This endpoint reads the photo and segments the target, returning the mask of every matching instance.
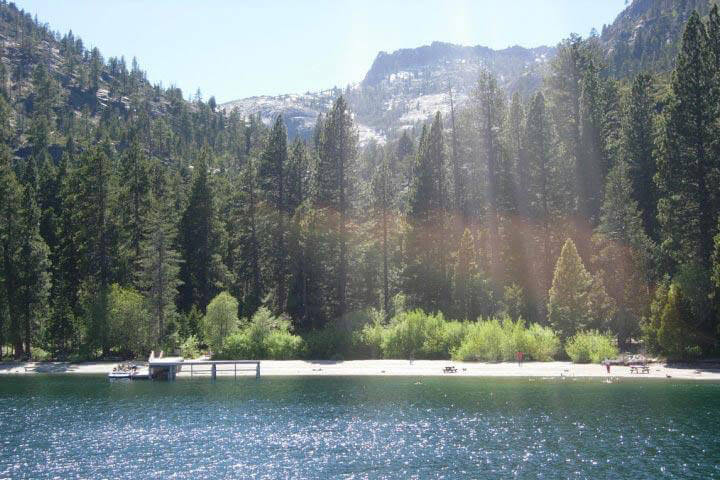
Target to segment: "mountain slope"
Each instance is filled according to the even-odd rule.
[[[625,77],[644,70],[656,72],[665,72],[671,70],[680,45],[685,25],[691,13],[696,9],[702,17],[707,15],[716,0],[634,0],[626,9],[622,11],[611,25],[603,28],[600,40],[606,52],[608,63],[615,74],[619,77]]]
[[[510,93],[518,91],[526,95],[540,87],[544,68],[555,53],[555,47],[522,48],[517,46],[501,50],[493,50],[483,46],[468,47],[439,42],[430,45],[388,53],[380,52],[362,81],[346,88],[344,92],[360,126],[361,138],[383,138],[398,130],[425,121],[438,110],[444,113],[449,111],[448,89],[451,85],[460,105],[471,92],[481,70],[486,69],[498,76],[499,84]],[[602,35],[590,39],[598,44],[613,74],[619,78],[625,78],[643,70],[665,72],[672,69],[686,21],[693,9],[705,16],[717,0],[633,0],[611,25],[603,27]],[[327,110],[341,90],[337,88],[300,95],[268,96],[237,100],[220,106],[227,111],[237,108],[244,115],[260,112],[266,124],[279,113],[285,116],[291,131],[308,136],[319,114]]]
[[[404,49],[391,53],[380,52],[362,82],[347,87],[344,92],[337,88],[303,95],[289,95],[254,97],[229,102],[220,106],[227,111],[237,108],[240,113],[246,115],[259,112],[267,123],[276,115],[282,114],[287,122],[289,131],[308,136],[319,113],[325,112],[340,93],[344,93],[356,117],[362,139],[381,139],[395,130],[412,126],[425,120],[435,112],[449,110],[448,90],[451,85],[459,103],[466,99],[476,82],[480,71],[486,69],[496,74],[501,85],[511,91],[531,92],[540,85],[544,66],[554,54],[554,48],[542,47],[531,49],[516,47],[496,51],[483,46],[467,47],[447,43],[435,42],[430,45],[412,49]]]

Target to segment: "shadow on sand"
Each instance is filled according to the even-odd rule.
[[[72,370],[72,365],[67,362],[0,362],[0,371],[4,371],[16,369],[24,369],[25,372],[46,373],[64,373]]]

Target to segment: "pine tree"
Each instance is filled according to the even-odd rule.
[[[35,193],[31,186],[26,186],[23,195],[20,231],[21,242],[17,261],[18,279],[18,290],[17,294],[19,311],[23,320],[23,351],[25,358],[30,358],[32,351],[32,345],[36,334],[47,313],[47,300],[50,288],[49,261],[49,250],[39,233],[40,213],[34,199]]]
[[[381,233],[380,238],[380,246],[382,253],[382,268],[383,312],[387,315],[389,311],[390,292],[389,288],[389,249],[388,242],[389,216],[393,206],[393,193],[389,167],[386,155],[381,151],[382,159],[375,173],[373,180],[373,210],[374,216],[379,224]]]
[[[605,150],[603,126],[603,114],[601,85],[599,75],[594,64],[591,60],[585,70],[583,79],[581,83],[580,137],[582,154],[578,157],[576,166],[578,179],[578,199],[579,213],[593,225],[596,225],[599,220],[599,213],[602,202],[602,190],[605,176],[608,170],[608,161]]]
[[[559,47],[556,57],[551,64],[551,69],[548,79],[549,91],[551,104],[559,133],[559,137],[570,160],[575,166],[576,190],[584,183],[582,175],[578,165],[583,154],[582,149],[581,128],[582,124],[581,112],[582,104],[581,97],[583,80],[589,60],[589,55],[581,38],[577,36],[571,36],[568,40],[564,41]]]
[[[568,239],[564,245],[556,265],[548,302],[548,323],[564,338],[569,338],[577,332],[589,328],[604,328],[612,315],[614,308],[612,301],[608,298],[601,281],[592,277],[585,267],[572,240]]]
[[[714,4],[710,12],[707,27],[708,41],[712,54],[716,75],[720,75],[720,10],[717,4]]]
[[[96,347],[102,349],[103,354],[107,353],[110,347],[110,333],[107,318],[107,297],[110,285],[114,279],[113,273],[114,261],[117,257],[117,237],[113,218],[110,213],[113,201],[114,191],[111,164],[108,154],[110,147],[106,139],[81,155],[77,168],[72,169],[72,178],[69,183],[74,186],[72,216],[72,247],[76,250],[71,254],[78,262],[78,278],[81,283],[78,288],[84,290],[86,325],[88,347],[93,353]]]
[[[527,116],[523,144],[523,167],[518,169],[518,176],[525,179],[528,198],[528,216],[533,225],[533,230],[525,238],[529,259],[529,274],[520,280],[520,285],[529,296],[537,321],[546,317],[547,294],[551,285],[553,270],[552,259],[558,255],[561,245],[558,241],[562,234],[559,219],[568,213],[569,198],[573,196],[572,188],[562,182],[563,178],[571,177],[556,154],[551,122],[544,95],[539,91],[531,101]]]
[[[181,282],[179,278],[181,257],[174,247],[177,233],[174,224],[174,217],[162,198],[154,198],[146,215],[144,223],[144,233],[141,243],[137,283],[144,293],[152,320],[151,337],[157,347],[163,345],[167,333],[168,323],[174,319],[176,314],[175,302]]]
[[[646,74],[640,74],[634,79],[630,97],[623,120],[622,129],[622,153],[629,167],[628,173],[632,183],[633,198],[637,201],[642,216],[645,233],[651,238],[657,239],[657,223],[656,214],[657,194],[654,179],[656,172],[655,148],[653,134],[653,122],[652,77]]]
[[[672,82],[672,96],[665,121],[665,130],[662,140],[662,152],[658,162],[658,184],[660,191],[658,213],[663,235],[663,248],[676,264],[695,264],[704,269],[708,269],[718,214],[718,196],[720,192],[720,166],[717,155],[713,155],[712,146],[718,136],[718,88],[705,29],[697,13],[693,13],[688,21]]]
[[[2,282],[0,295],[2,299],[0,306],[7,310],[7,315],[3,314],[0,318],[8,318],[10,322],[8,326],[0,329],[0,337],[6,332],[10,335],[8,339],[13,345],[16,359],[22,357],[24,353],[22,332],[19,291],[20,285],[20,277],[19,262],[21,243],[21,228],[22,224],[21,215],[22,189],[10,165],[10,153],[5,145],[0,145],[0,196],[3,200],[0,204],[0,251],[2,255],[2,265],[0,278]]]
[[[650,264],[654,247],[651,241],[645,234],[642,222],[642,217],[633,198],[628,165],[621,161],[613,168],[608,176],[604,203],[602,211],[601,222],[593,239],[595,258],[594,262],[607,290],[608,294],[613,298],[618,308],[612,327],[618,336],[618,342],[621,347],[625,346],[631,337],[638,333],[641,319],[646,315],[650,297]]]
[[[501,282],[501,271],[500,253],[501,249],[499,212],[502,195],[502,176],[501,169],[502,155],[501,142],[499,136],[504,116],[504,107],[503,96],[498,87],[496,77],[484,71],[480,76],[477,88],[474,94],[478,107],[479,134],[482,147],[482,160],[484,164],[486,174],[485,183],[485,202],[487,208],[485,222],[489,231],[488,240],[488,250],[490,254],[490,273],[495,283]]]
[[[309,162],[307,150],[305,143],[297,137],[292,146],[287,169],[287,194],[286,209],[288,214],[292,216],[296,209],[308,198],[309,194],[308,176],[309,172]]]
[[[444,177],[445,162],[442,120],[438,111],[428,133],[424,126],[419,146],[414,173],[414,180],[409,203],[408,221],[409,225],[405,245],[405,266],[403,274],[404,290],[409,297],[412,305],[430,311],[444,311],[450,304],[450,291],[446,242],[448,237],[446,220],[447,192]]]
[[[119,174],[119,193],[118,204],[120,208],[120,218],[119,226],[123,236],[122,255],[127,258],[123,277],[130,279],[140,270],[141,246],[145,216],[148,209],[150,184],[149,183],[149,163],[137,137],[137,132],[131,138],[129,147],[123,156]]]
[[[261,258],[260,244],[258,239],[257,188],[256,162],[251,158],[244,166],[238,180],[239,184],[235,195],[231,198],[232,206],[230,214],[233,222],[237,224],[238,236],[237,243],[236,264],[230,266],[234,273],[237,285],[234,289],[240,295],[242,308],[242,316],[250,318],[260,306],[263,294],[263,287],[260,262]]]
[[[216,266],[219,260],[219,241],[215,213],[214,193],[209,177],[207,161],[207,151],[199,159],[194,169],[192,186],[187,206],[180,221],[178,240],[183,261],[180,271],[181,286],[178,307],[184,312],[189,312],[193,304],[203,311],[219,290],[221,279],[217,274]]]
[[[325,276],[327,281],[336,286],[334,295],[327,300],[331,303],[332,314],[337,318],[342,318],[347,311],[348,261],[348,219],[352,205],[354,172],[356,159],[357,139],[352,117],[345,100],[341,95],[336,101],[324,120],[318,150],[319,155],[316,176],[316,205],[326,210],[327,217],[330,222],[329,231],[331,238],[331,256],[328,260],[331,274]]]
[[[492,294],[488,287],[487,281],[483,276],[476,261],[476,253],[474,249],[475,242],[469,229],[465,229],[460,241],[456,255],[453,286],[454,314],[457,318],[474,321],[481,315],[491,315],[495,313]]]
[[[468,214],[465,202],[465,181],[459,156],[459,145],[455,117],[455,108],[452,91],[452,88],[449,89],[451,113],[452,157],[453,185],[454,201],[453,205],[456,215],[460,215],[460,220],[463,226],[467,225],[468,218]],[[407,131],[404,131],[401,139],[405,144],[407,141]]]
[[[698,336],[697,332],[687,326],[686,319],[693,316],[681,286],[673,282],[667,291],[667,297],[659,312],[657,336],[658,347],[671,359],[687,359],[693,347],[698,348],[697,342]]]
[[[71,312],[75,315],[79,315],[78,293],[82,279],[80,270],[81,264],[80,252],[77,247],[79,240],[79,216],[77,210],[84,198],[78,196],[80,189],[80,179],[77,171],[79,167],[75,163],[71,147],[63,155],[58,172],[59,194],[59,202],[60,206],[57,221],[57,228],[58,242],[56,252],[53,253],[53,297],[62,299],[60,303],[66,303]],[[62,308],[53,306],[53,324],[66,324],[60,330],[69,335],[64,339],[60,339],[59,343],[65,345],[71,335],[71,329],[68,323],[69,319],[61,313]]]
[[[110,213],[113,191],[111,165],[104,144],[92,148],[81,155],[78,168],[74,169],[72,181],[77,189],[74,195],[75,201],[73,212],[76,217],[74,222],[78,250],[82,259],[81,266],[81,274],[86,278],[92,278],[93,282],[101,287],[107,287],[111,282],[115,228]]]
[[[286,239],[286,218],[288,214],[286,193],[287,181],[287,132],[282,116],[278,116],[270,133],[270,137],[259,164],[258,178],[259,186],[268,209],[269,220],[272,225],[270,235],[275,241],[273,245],[269,247],[270,252],[268,256],[271,260],[272,282],[274,293],[274,306],[276,312],[284,312],[286,305],[286,281],[287,271],[286,264],[287,260]]]

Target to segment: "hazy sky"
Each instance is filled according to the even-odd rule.
[[[421,46],[436,40],[468,45],[483,45],[498,49],[518,44],[527,47],[555,44],[572,32],[586,36],[594,26],[599,32],[604,24],[609,24],[624,7],[627,0],[329,0],[269,0],[16,0],[17,5],[63,33],[70,29],[82,38],[86,47],[97,46],[105,57],[124,55],[129,62],[135,56],[152,81],[181,87],[186,96],[200,87],[205,99],[214,94],[219,102],[255,95],[305,92],[361,81],[378,52]]]

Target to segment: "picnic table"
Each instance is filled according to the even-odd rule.
[[[630,368],[630,373],[633,374],[633,373],[638,374],[649,374],[650,372],[650,367],[647,365],[631,365]]]
[[[443,373],[455,373],[457,372],[457,368],[454,366],[447,366],[443,368]]]

